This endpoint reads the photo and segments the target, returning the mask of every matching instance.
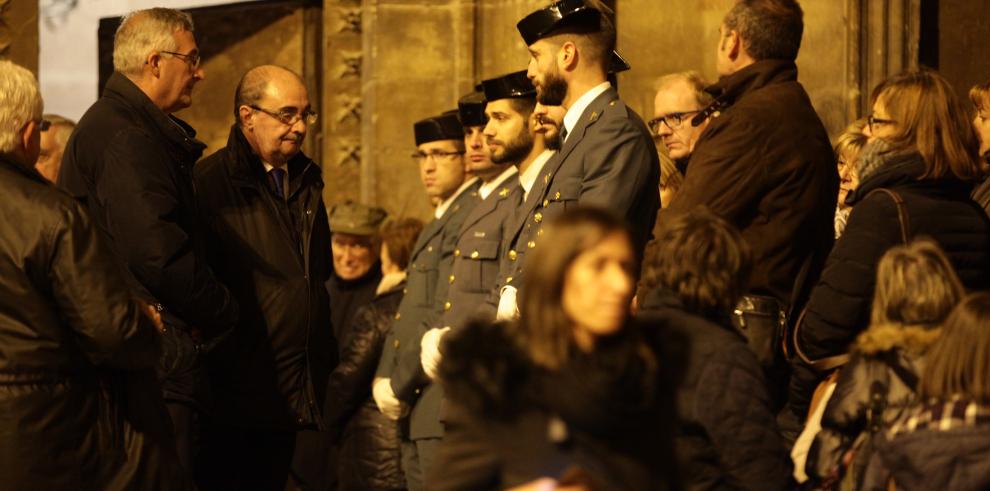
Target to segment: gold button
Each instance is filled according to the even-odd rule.
[[[455,258],[456,257],[460,256],[460,251],[459,249],[455,249],[454,254]]]
[[[417,388],[416,390],[415,388],[415,394],[419,395],[421,393],[421,389]]]
[[[543,205],[543,207],[547,207],[549,204],[549,200],[544,200]]]
[[[407,294],[408,292],[407,288],[404,288],[403,290],[403,294]]]
[[[446,311],[450,311],[452,307],[452,306],[451,302],[447,301],[444,305],[444,310]]]
[[[514,250],[510,250],[508,254],[508,259],[509,257],[510,261],[516,261],[518,253]]]
[[[540,223],[541,222],[543,218],[542,213],[538,212],[534,214],[534,221],[538,223]]]
[[[555,191],[554,198],[555,200],[559,200],[561,196],[561,194],[558,190],[556,193]]]
[[[506,278],[506,284],[512,283],[513,277],[510,276]]]
[[[527,247],[531,249],[535,248],[536,244],[535,241],[530,241],[527,243]]]
[[[427,249],[428,252],[432,252],[433,250],[432,244],[431,246],[428,246]]]
[[[399,320],[401,318],[401,314],[400,313],[396,313],[394,318],[395,320]]]
[[[400,344],[399,340],[395,340],[393,344],[394,348],[398,348]]]
[[[480,256],[479,251],[476,250],[472,252],[470,257],[473,259],[476,259]]]
[[[449,283],[452,284],[453,284],[455,280],[455,276],[454,275],[450,275],[449,278]]]

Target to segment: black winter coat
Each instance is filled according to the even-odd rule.
[[[321,407],[329,374],[336,364],[337,350],[330,321],[329,302],[325,285],[332,268],[329,224],[322,198],[323,185],[320,168],[301,152],[289,161],[290,190],[286,200],[279,199],[269,186],[263,164],[253,152],[236,124],[231,130],[227,146],[196,165],[195,182],[200,207],[209,226],[212,248],[209,261],[219,277],[228,285],[240,304],[242,315],[233,332],[207,356],[208,373],[214,388],[216,417],[233,426],[287,430],[322,426]]]
[[[898,435],[877,447],[884,467],[896,485],[896,489],[902,491],[984,491],[990,488],[990,428],[983,423],[975,426],[955,428],[948,430],[929,429]],[[865,490],[887,491],[887,481],[877,482],[867,481],[864,485]]]
[[[232,327],[237,317],[237,306],[229,291],[216,279],[205,261],[206,247],[193,193],[192,178],[193,165],[201,156],[205,145],[194,138],[195,131],[180,119],[164,114],[131,80],[115,72],[107,83],[101,98],[84,114],[67,144],[58,181],[59,185],[84,202],[115,257],[128,274],[131,287],[150,301],[158,301],[181,322],[200,329],[208,336],[218,334]]]
[[[908,217],[911,238],[926,236],[935,240],[947,255],[967,289],[980,290],[990,285],[990,218],[970,197],[971,185],[951,178],[918,180],[924,170],[924,163],[916,153],[897,157],[863,180],[846,201],[854,206],[845,230],[829,256],[821,278],[813,290],[802,322],[797,326],[795,335],[798,352],[805,360],[814,360],[845,353],[856,336],[867,327],[875,283],[877,263],[887,250],[902,243],[897,207],[890,196],[879,193],[870,194],[874,189],[887,188],[896,191],[903,198]]]
[[[387,491],[405,488],[406,482],[401,468],[399,423],[386,418],[378,409],[371,395],[371,387],[385,340],[393,322],[406,285],[404,281],[393,288],[376,296],[370,304],[358,309],[351,324],[350,341],[342,350],[340,363],[330,376],[326,406],[328,427],[339,445],[338,462],[338,479],[341,490]]]
[[[656,289],[644,298],[638,317],[640,322],[659,330],[665,352],[663,362],[672,371],[677,395],[678,430],[676,434],[676,451],[685,489],[694,490],[779,490],[788,489],[792,467],[785,444],[777,430],[762,369],[742,336],[726,322],[720,323],[687,311],[672,294]]]
[[[153,368],[158,356],[158,340],[153,326],[140,312],[89,217],[77,202],[48,183],[33,169],[0,157],[0,292],[0,489],[78,490],[83,489],[187,489],[182,477]]]
[[[352,280],[344,280],[335,274],[325,283],[331,304],[331,317],[334,335],[338,342],[339,350],[343,350],[351,333],[351,323],[357,311],[371,302],[375,297],[376,289],[382,278],[380,263],[376,260],[371,269],[362,277]]]
[[[671,434],[675,423],[668,381],[656,365],[646,360],[661,352],[655,330],[631,321],[619,335],[598,340],[594,353],[577,353],[561,369],[551,371],[535,366],[504,324],[471,323],[463,329],[452,331],[444,338],[439,373],[446,394],[445,431],[431,475],[427,475],[426,488],[435,491],[500,489],[515,486],[543,477],[560,478],[576,467],[590,476],[592,490],[650,490],[679,489]]]

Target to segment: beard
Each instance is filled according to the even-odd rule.
[[[545,76],[544,80],[537,92],[537,101],[546,106],[561,106],[567,94],[568,87],[566,82],[561,76],[555,64],[552,68]]]
[[[533,146],[533,138],[529,131],[527,123],[516,137],[509,141],[504,143],[502,152],[499,154],[493,153],[491,156],[491,161],[496,164],[519,163],[528,156]]]

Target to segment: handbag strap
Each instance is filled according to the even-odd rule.
[[[897,209],[902,241],[905,245],[909,243],[912,236],[909,216],[902,197],[898,192],[887,188],[879,188],[870,192],[867,197],[878,193],[888,195],[894,202]]]

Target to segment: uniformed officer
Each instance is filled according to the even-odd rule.
[[[542,233],[542,224],[565,210],[578,204],[589,204],[607,208],[624,217],[630,223],[637,252],[640,256],[650,236],[659,206],[659,159],[649,131],[639,116],[622,102],[607,76],[617,57],[614,52],[615,32],[612,22],[598,9],[581,0],[561,0],[524,18],[516,25],[531,53],[528,74],[537,90],[537,100],[544,105],[562,105],[566,111],[560,133],[563,141],[561,149],[544,167],[520,212],[526,219],[516,222],[516,230],[510,232],[510,249],[518,251],[535,248]],[[501,272],[498,284],[500,317],[515,312],[515,287],[523,271],[519,260]]]
[[[467,215],[479,201],[477,195],[478,180],[473,178],[465,180],[464,148],[464,133],[456,110],[417,122],[414,127],[417,150],[413,156],[420,166],[420,175],[429,196],[439,200],[434,220],[425,227],[413,248],[407,273],[407,291],[399,307],[395,322],[385,344],[376,375],[373,393],[376,402],[386,415],[399,418],[397,399],[409,404],[414,403],[418,395],[416,382],[422,376],[417,364],[411,369],[398,363],[398,352],[408,345],[417,346],[430,320],[438,317],[441,307],[436,295],[440,265],[452,260],[454,248],[453,236]],[[423,477],[443,433],[435,427],[410,418],[405,426],[402,457],[409,490],[422,490]]]

